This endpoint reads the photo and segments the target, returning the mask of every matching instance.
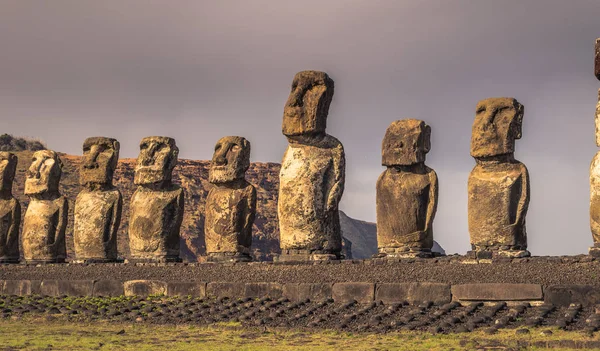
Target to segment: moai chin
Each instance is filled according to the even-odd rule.
[[[495,256],[514,257],[526,257],[530,255],[527,250],[527,240],[525,219],[529,203],[529,175],[525,165],[514,159],[515,140],[521,138],[524,107],[515,98],[489,98],[478,102],[475,119],[472,127],[471,156],[475,158],[476,164],[470,174],[468,182],[468,221],[472,250],[469,254],[481,258],[491,258]]]
[[[26,174],[25,188],[24,193],[31,198],[25,214],[22,235],[23,256],[27,263],[57,263],[64,262],[66,258],[66,251],[65,234],[68,218],[68,200],[58,192],[62,169],[62,163],[56,152],[49,150],[40,150],[33,154],[31,165]]]
[[[245,138],[237,136],[228,136],[222,138],[217,142],[209,170],[209,181],[215,186],[210,189],[206,200],[205,215],[205,241],[209,261],[251,261],[250,249],[252,241],[252,226],[254,221],[256,209],[256,188],[245,180],[245,174],[250,164],[250,144]]]
[[[278,260],[325,260],[341,258],[342,239],[339,219],[338,206],[343,193],[345,176],[345,157],[342,144],[335,138],[325,133],[327,113],[334,93],[334,82],[326,73],[315,71],[303,71],[296,74],[293,81],[291,92],[284,108],[282,131],[289,143],[284,155],[280,172],[280,182],[278,204],[281,255]]]
[[[80,183],[84,188],[78,195],[75,202],[74,217],[74,243],[76,262],[82,263],[118,261],[117,247],[117,233],[120,223],[122,208],[122,196],[119,190],[112,185],[113,177],[118,161],[120,145],[116,139],[101,137],[90,137],[85,140],[83,146],[83,157],[80,169]]]
[[[21,208],[19,202],[12,194],[12,187],[16,172],[18,158],[13,153],[7,152],[0,152],[0,263],[18,263],[20,258],[19,245],[19,229],[21,218]]]
[[[130,246],[130,262],[179,262],[180,232],[184,208],[184,193],[180,187],[172,183],[172,173],[178,158],[178,149],[173,138],[154,136],[142,139],[140,146],[140,151],[135,169],[134,183],[139,186],[132,196],[130,207],[129,236]]]
[[[379,252],[375,257],[432,257],[433,235],[432,226],[437,207],[438,197],[438,182],[436,172],[425,165],[425,158],[430,149],[431,128],[422,121],[414,119],[406,119],[393,122],[388,128],[382,143],[382,165],[388,167],[378,178],[376,189],[377,231],[378,248]]]
[[[593,256],[600,257],[600,151],[598,151],[591,162],[590,171],[590,225],[594,244],[589,250],[589,254]],[[600,148],[600,89],[598,92],[598,100],[596,108],[595,123],[595,133],[596,143]],[[600,81],[600,38],[596,39],[595,52],[595,75]]]

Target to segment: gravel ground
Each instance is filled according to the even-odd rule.
[[[423,331],[433,333],[458,333],[482,330],[492,335],[502,328],[516,329],[518,333],[528,334],[530,328],[543,327],[585,331],[589,333],[596,332],[600,326],[600,315],[590,308],[582,308],[579,304],[561,308],[551,305],[531,306],[527,303],[511,305],[506,302],[462,304],[456,302],[440,305],[430,303],[385,305],[375,302],[369,304],[347,303],[334,303],[331,299],[320,301],[306,301],[293,303],[284,298],[272,300],[268,298],[256,299],[218,299],[149,297],[87,298],[36,296],[0,296],[0,318],[15,319],[31,316],[42,316],[49,319],[64,318],[73,321],[111,320],[118,322],[129,322],[159,324],[182,324],[205,325],[220,322],[239,322],[245,326],[259,326],[296,329],[328,329],[357,332],[382,333],[404,330]]]
[[[170,281],[207,282],[259,282],[304,283],[367,282],[381,283],[400,282],[440,282],[453,284],[472,283],[529,283],[546,285],[563,284],[573,284],[600,285],[600,262],[587,255],[559,257],[535,257],[524,259],[489,261],[473,261],[461,256],[454,256],[432,259],[409,259],[389,261],[379,259],[291,264],[267,262],[245,263],[203,263],[191,264],[187,263],[149,264],[54,264],[40,265],[8,264],[0,265],[0,280],[99,280],[103,279],[126,280],[146,279]]]

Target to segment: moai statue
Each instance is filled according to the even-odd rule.
[[[421,120],[407,119],[393,122],[388,128],[384,137],[382,145],[382,165],[388,167],[380,176],[377,182],[377,197],[376,201],[377,217],[377,236],[379,253],[375,257],[432,257],[433,236],[432,225],[436,211],[438,199],[438,182],[436,172],[425,165],[426,154],[430,151],[431,128]]]
[[[600,151],[598,151],[591,162],[590,171],[590,221],[592,236],[594,244],[589,250],[589,254],[593,256],[600,257]],[[598,92],[598,100],[596,108],[595,125],[596,143],[600,148],[600,89]],[[600,38],[596,39],[595,54],[595,75],[600,81]]]
[[[140,153],[136,163],[134,182],[138,187],[132,196],[130,207],[129,236],[130,244],[130,262],[180,262],[179,254],[180,242],[180,229],[183,217],[184,205],[184,193],[180,187],[172,183],[172,173],[177,161],[179,152],[174,139],[167,137],[152,136],[142,139],[140,146]]]
[[[325,133],[328,110],[334,93],[334,82],[326,73],[315,71],[303,71],[296,74],[293,81],[291,92],[284,109],[283,124],[282,130],[289,143],[284,155],[280,172],[280,182],[278,204],[281,254],[278,260],[328,260],[341,258],[342,241],[338,207],[344,189],[345,171],[345,157],[342,144],[335,138]]]
[[[255,187],[245,180],[245,174],[250,164],[250,144],[245,138],[236,136],[228,136],[220,139],[216,145],[209,171],[209,181],[215,185],[209,192],[206,202],[205,221],[205,234],[206,248],[209,261],[251,261],[250,250],[252,240],[252,226],[254,221],[256,209],[256,192]]]
[[[476,164],[470,174],[468,182],[468,221],[472,250],[469,254],[478,258],[507,257],[526,257],[530,255],[527,250],[527,240],[525,219],[529,203],[529,175],[525,165],[514,159],[515,140],[521,138],[524,107],[515,98],[488,98],[478,103],[472,129],[471,148],[471,156],[475,158]]]
[[[7,152],[0,152],[0,263],[18,263],[20,258],[19,247],[19,229],[21,218],[21,208],[17,199],[12,196],[12,187],[15,176],[18,158],[14,154]]]
[[[83,146],[83,158],[80,170],[80,183],[84,188],[78,195],[75,202],[74,219],[74,242],[76,262],[106,262],[117,261],[117,233],[120,223],[122,207],[122,196],[119,190],[112,183],[114,172],[117,166],[120,145],[116,139],[101,137],[90,137],[85,140]]]
[[[22,234],[23,254],[27,263],[60,263],[65,261],[66,255],[65,233],[68,220],[68,199],[59,193],[59,184],[62,172],[62,163],[56,152],[48,150],[40,150],[33,154],[32,163],[27,172],[26,177],[24,193],[31,198],[25,214]]]

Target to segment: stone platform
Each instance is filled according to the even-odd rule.
[[[491,260],[475,260],[456,255],[431,259],[382,259],[327,261],[296,263],[286,262],[194,263],[145,263],[10,265],[0,265],[0,293],[7,295],[22,295],[37,294],[53,296],[72,295],[112,296],[117,295],[155,295],[240,298],[251,297],[289,298],[292,302],[307,299],[316,300],[330,298],[337,302],[356,301],[360,303],[381,302],[388,304],[407,302],[416,303],[427,301],[440,304],[456,301],[520,301],[534,304],[549,303],[560,306],[579,303],[585,306],[593,306],[600,303],[600,261],[590,256],[538,257]]]

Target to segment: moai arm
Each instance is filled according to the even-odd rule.
[[[117,240],[117,234],[119,227],[122,213],[122,209],[123,201],[121,193],[119,191],[117,202],[113,207],[112,220],[110,226],[110,231],[108,239],[105,243],[113,242]]]
[[[243,232],[251,235],[252,231],[252,226],[255,218],[256,210],[257,195],[255,187],[251,185],[249,185],[250,190],[250,194],[248,194],[247,201],[247,206],[245,207],[244,220],[244,225]]]
[[[181,188],[181,190],[177,198],[177,204],[176,208],[175,213],[174,212],[176,222],[174,224],[177,229],[178,233],[179,232],[183,220],[184,210],[185,196],[183,188]]]
[[[429,172],[430,187],[429,188],[429,200],[427,206],[427,211],[424,231],[427,232],[431,230],[433,221],[437,210],[438,196],[438,180],[436,172],[432,168]]]
[[[68,221],[68,200],[62,196],[60,199],[60,205],[58,215],[58,219],[56,227],[54,232],[51,236],[53,240],[53,245],[58,246],[57,250],[56,252],[60,254],[66,254],[65,250],[66,250],[64,242],[65,242],[65,237],[66,229]]]
[[[519,226],[523,224],[528,208],[530,196],[529,176],[528,171],[525,165],[520,164],[522,181],[521,190],[521,194],[518,205],[514,225]]]
[[[327,204],[327,210],[329,211],[337,209],[343,193],[345,181],[345,156],[343,147],[340,143],[336,148],[333,160],[333,172],[334,180],[333,184],[329,190]]]
[[[19,202],[15,198],[15,203],[16,203],[11,215],[11,226],[9,227],[7,241],[7,248],[11,248],[13,244],[18,246],[19,236],[19,228],[21,220],[21,207]]]

